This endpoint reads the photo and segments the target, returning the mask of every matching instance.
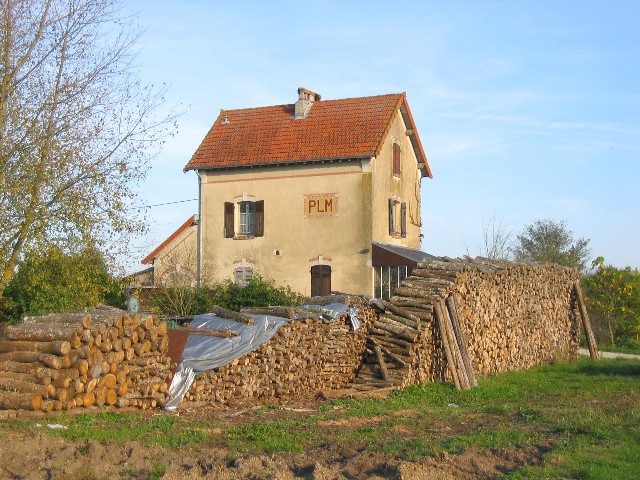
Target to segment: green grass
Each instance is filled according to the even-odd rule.
[[[615,352],[622,353],[640,355],[640,347],[636,346],[612,346],[609,344],[599,344],[597,348],[601,351]]]
[[[478,388],[470,391],[457,391],[446,385],[428,385],[411,387],[385,400],[341,401],[340,406],[347,411],[343,414],[360,418],[369,415],[387,416],[385,420],[369,430],[365,448],[378,449],[398,457],[411,460],[444,452],[455,453],[470,447],[490,450],[503,447],[545,445],[550,450],[541,466],[522,468],[504,478],[628,478],[629,472],[635,472],[640,464],[640,377],[640,362],[633,360],[615,360],[595,362],[584,360],[571,364],[540,367],[524,372],[513,372],[480,380]],[[393,415],[393,411],[409,409],[414,413],[399,434],[394,434],[390,426],[402,424]],[[444,432],[442,427],[453,427],[453,433]]]
[[[62,417],[61,422],[68,428],[50,431],[50,433],[72,441],[86,440],[107,441],[118,443],[123,443],[131,441],[139,441],[147,445],[156,444],[176,449],[187,446],[201,444],[207,440],[207,435],[197,424],[181,422],[176,417],[169,415],[162,415],[150,418],[143,418],[136,413],[118,413],[108,412],[96,414],[85,413],[66,418]]]
[[[270,423],[251,423],[230,429],[227,435],[230,447],[234,450],[239,451],[246,451],[271,453],[282,452],[295,452],[299,453],[304,451],[304,446],[311,438],[310,434],[301,429],[299,425],[280,422],[272,422]]]
[[[480,379],[478,387],[468,391],[458,391],[446,384],[431,384],[409,387],[384,399],[362,399],[340,400],[325,404],[311,416],[280,410],[272,404],[257,410],[251,421],[241,425],[225,426],[216,422],[188,422],[177,416],[161,415],[146,418],[134,413],[83,414],[55,419],[69,428],[48,432],[75,441],[90,439],[106,442],[135,441],[175,448],[210,445],[227,450],[229,460],[248,454],[306,453],[312,456],[317,448],[338,457],[346,451],[369,451],[373,454],[387,454],[399,459],[414,460],[443,453],[455,454],[470,448],[489,451],[501,448],[516,448],[544,453],[541,463],[502,475],[507,479],[565,478],[570,479],[610,479],[629,478],[629,472],[637,472],[640,456],[640,360],[604,360],[597,362],[583,359],[573,363],[547,366]],[[12,428],[34,428],[22,423],[14,422]],[[218,433],[210,437],[206,432],[214,427]]]

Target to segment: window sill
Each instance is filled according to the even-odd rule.
[[[256,237],[253,235],[237,235],[233,237],[233,240],[248,240],[253,239]]]

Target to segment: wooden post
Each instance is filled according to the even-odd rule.
[[[383,354],[379,345],[374,345],[374,352],[375,350],[377,360],[379,364],[382,376],[385,381],[390,381],[385,361],[384,362]]]
[[[455,298],[454,293],[447,298],[446,303],[453,328],[466,372],[470,387],[472,388],[477,386],[477,382],[469,356],[467,347],[468,343],[464,331],[461,327],[458,318],[457,300]]]
[[[446,359],[453,378],[455,387],[458,389],[462,388],[458,370],[455,368],[454,357],[451,345],[448,340],[447,327],[445,323],[444,316],[440,303],[439,302],[434,305],[434,308],[435,317],[442,341]]]
[[[582,295],[579,278],[574,285],[574,289],[577,301],[588,346],[590,354],[590,358],[597,361],[600,357],[588,314]]]
[[[438,302],[443,315],[443,319],[447,326],[447,332],[453,355],[456,369],[457,369],[461,384],[461,388],[466,390],[471,388],[471,384],[467,374],[458,340],[450,317],[448,311],[445,301],[442,300]]]

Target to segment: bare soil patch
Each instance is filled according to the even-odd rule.
[[[526,464],[538,464],[547,448],[543,446],[489,450],[469,449],[459,454],[444,454],[415,461],[402,461],[389,454],[329,445],[298,454],[254,455],[232,458],[229,451],[218,447],[203,445],[193,448],[175,449],[133,442],[122,444],[86,440],[75,442],[51,436],[45,431],[49,424],[58,423],[55,416],[41,416],[30,430],[11,429],[9,420],[0,438],[0,479],[51,480],[63,479],[76,480],[119,479],[219,479],[284,480],[295,479],[328,480],[399,479],[406,480],[445,479],[464,480],[496,478],[499,474],[514,470]],[[211,439],[224,434],[225,428],[265,419],[265,412],[258,413],[258,406],[244,405],[236,408],[185,408],[179,414],[191,420],[214,420],[220,428],[209,428],[206,433]],[[311,399],[270,411],[268,415],[274,418],[294,412],[302,417],[317,413],[317,404]],[[380,422],[381,418],[373,417],[348,420],[325,421],[325,428],[360,428]],[[413,412],[409,410],[395,414],[405,414],[410,418]],[[149,417],[159,412],[146,412]]]
[[[230,461],[225,450],[201,448],[177,451],[161,447],[140,445],[136,443],[120,445],[90,441],[76,443],[56,438],[37,431],[22,435],[9,435],[3,438],[0,447],[0,477],[30,480],[61,479],[147,479],[152,478],[175,479],[248,479],[257,480],[278,479],[282,480],[297,479],[328,480],[400,479],[407,480],[429,479],[454,480],[490,479],[526,464],[538,464],[544,449],[540,447],[499,449],[490,451],[471,449],[457,455],[444,454],[436,458],[428,458],[415,462],[399,461],[388,455],[367,451],[345,451],[339,456],[335,452],[316,450],[299,454],[283,454],[270,457],[265,455],[244,457]]]

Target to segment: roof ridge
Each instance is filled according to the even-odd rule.
[[[333,102],[352,100],[373,99],[383,97],[401,96],[405,96],[407,92],[402,92],[398,93],[391,93],[375,95],[352,97],[347,97],[335,99],[327,99],[319,100],[315,103],[320,104],[325,104]],[[238,111],[256,110],[263,109],[282,107],[287,107],[294,106],[296,103],[290,103],[286,104],[282,104],[268,105],[253,107],[249,107],[228,109],[221,109],[220,113],[226,113]]]

